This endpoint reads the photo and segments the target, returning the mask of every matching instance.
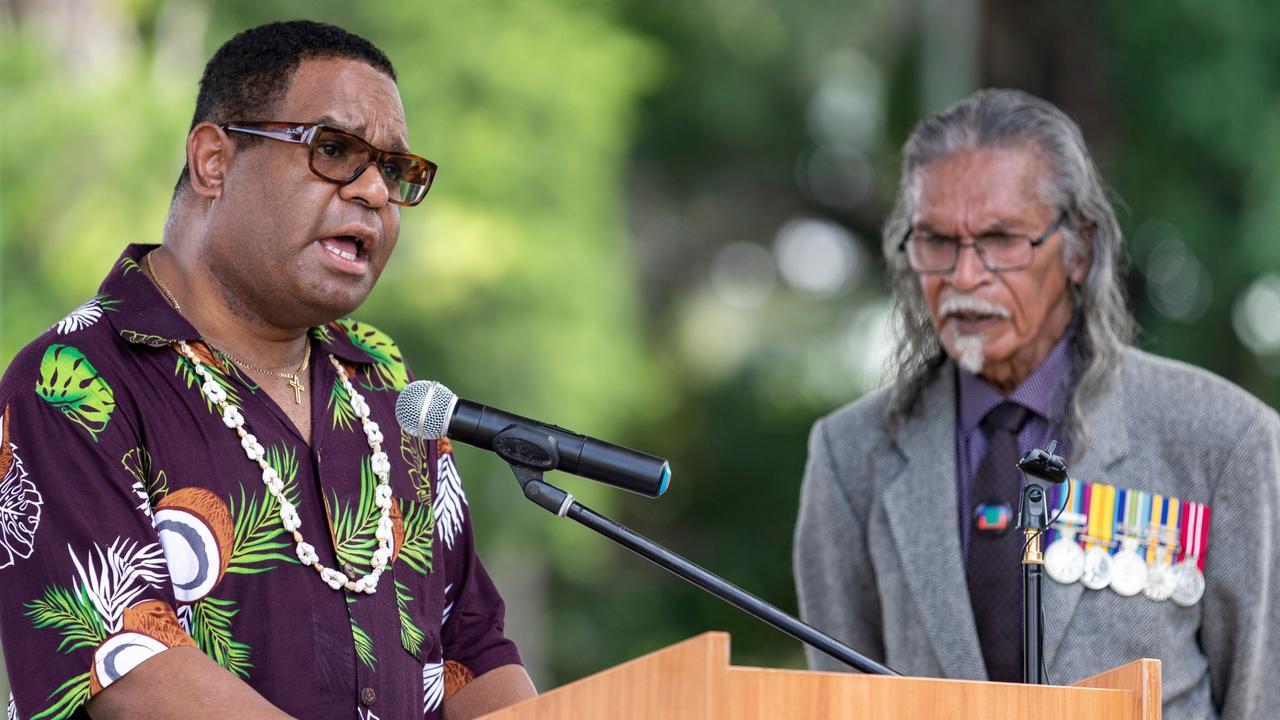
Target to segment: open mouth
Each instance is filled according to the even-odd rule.
[[[988,332],[1005,317],[1003,314],[970,310],[949,313],[945,317],[946,323],[955,331],[964,335],[974,335]]]
[[[983,325],[1011,317],[1011,312],[1006,308],[998,304],[973,296],[957,295],[948,298],[943,302],[940,311],[943,318],[949,321],[953,321],[965,326]]]
[[[320,242],[326,251],[335,256],[349,262],[359,262],[367,259],[367,254],[364,247],[364,241],[357,237],[348,235],[323,238]]]
[[[947,319],[955,320],[967,323],[974,323],[998,320],[1003,318],[1004,316],[998,313],[990,313],[975,311],[961,311],[947,314]]]

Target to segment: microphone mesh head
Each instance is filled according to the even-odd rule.
[[[418,380],[407,385],[399,395],[396,405],[396,418],[401,427],[412,436],[432,440],[445,438],[457,399],[453,392],[438,382],[433,381]]]

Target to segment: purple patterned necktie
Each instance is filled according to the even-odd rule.
[[[1022,536],[1012,529],[1014,522],[1010,519],[1009,530],[999,535],[973,530],[970,538],[966,574],[978,636],[989,679],[993,681],[1021,682],[1023,661],[1021,556]],[[987,450],[977,470],[970,496],[976,503],[1007,503],[1013,510],[1016,519],[1022,477],[1016,467],[1019,456],[1017,435],[1030,415],[1029,409],[1007,400],[993,409],[983,419],[980,425],[987,440]]]

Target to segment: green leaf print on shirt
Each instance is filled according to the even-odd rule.
[[[65,682],[50,695],[50,699],[58,697],[54,704],[32,717],[31,720],[66,720],[78,712],[91,696],[91,688],[90,673],[86,671],[69,679]]]
[[[408,382],[408,375],[401,353],[391,338],[374,327],[348,319],[337,321],[350,341],[358,348],[370,355],[374,363],[367,369],[362,386],[370,390],[381,391],[391,390],[400,391]]]
[[[325,325],[319,325],[311,328],[309,332],[310,337],[322,343],[333,343],[333,335],[329,327]]]
[[[335,378],[327,403],[327,407],[330,412],[332,420],[332,429],[338,429],[351,430],[356,419],[355,413],[351,403],[351,399],[345,387],[339,379]]]
[[[49,586],[42,597],[26,603],[27,610],[26,615],[31,618],[35,627],[39,629],[48,628],[56,629],[63,637],[58,650],[67,653],[86,647],[96,647],[108,637],[102,620],[83,588],[72,591],[60,586]]]
[[[433,507],[402,499],[396,499],[401,508],[404,533],[397,559],[422,575],[428,574],[432,567],[432,543],[435,533],[435,523]]]
[[[378,546],[375,534],[381,513],[376,504],[376,488],[378,481],[371,468],[370,460],[367,456],[361,463],[361,485],[358,499],[354,507],[349,501],[340,503],[336,490],[331,489],[330,496],[326,496],[327,512],[333,523],[333,534],[336,555],[340,562],[360,566],[371,566],[372,555]]]
[[[95,443],[99,435],[106,427],[115,408],[114,392],[80,350],[70,345],[54,344],[47,348],[40,364],[38,381],[35,388],[38,396],[55,407],[68,419],[86,429]]]
[[[189,631],[199,649],[231,673],[247,679],[254,664],[250,661],[251,647],[234,639],[232,633],[232,620],[239,611],[234,601],[219,599],[211,596],[203,598],[190,606]]]
[[[231,361],[215,353],[204,342],[190,342],[189,345],[216,383],[221,386],[227,395],[227,403],[239,407],[243,407],[238,390],[240,386],[248,387],[251,393],[257,393],[258,386],[247,379]],[[191,361],[181,350],[174,345],[174,349],[178,356],[174,374],[185,381],[187,388],[195,388],[199,393],[202,382]],[[212,413],[217,413],[213,402],[201,393],[207,408]]]
[[[363,629],[359,627],[355,619],[351,618],[350,623],[355,651],[360,661],[372,670],[376,670],[376,658],[373,651],[373,646],[371,638]]]
[[[239,497],[230,496],[228,506],[234,521],[234,541],[227,572],[241,574],[256,574],[273,570],[278,562],[298,564],[296,553],[290,551],[295,545],[291,533],[285,530],[278,517],[278,500],[264,488],[261,501],[256,492],[247,491],[242,484]],[[282,480],[284,498],[296,506],[300,503],[296,478],[298,466],[295,449],[282,443],[268,448],[264,459]]]
[[[57,630],[62,637],[58,650],[66,654],[84,648],[97,648],[108,636],[101,617],[83,588],[72,590],[59,586],[48,586],[42,597],[26,603],[26,614],[38,629],[51,628]],[[91,692],[90,673],[86,671],[67,680],[48,697],[54,701],[48,708],[33,716],[32,720],[67,720],[89,699]]]
[[[405,650],[417,656],[421,649],[421,645],[425,638],[423,631],[414,623],[408,611],[408,605],[414,601],[408,587],[397,579],[395,583],[397,606],[401,627],[401,642]]]

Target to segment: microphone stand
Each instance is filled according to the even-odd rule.
[[[1046,525],[1045,508],[1045,489],[1038,479],[1029,479],[1021,491],[1019,522],[1017,526],[1023,530],[1026,538],[1021,562],[1023,595],[1024,663],[1024,684],[1045,684],[1041,659],[1043,635],[1041,623],[1042,609],[1041,593],[1044,562],[1040,539]]]
[[[837,640],[637,533],[578,503],[571,494],[543,480],[544,471],[555,469],[560,461],[555,437],[540,433],[532,427],[517,424],[510,426],[494,437],[493,449],[509,464],[527,499],[559,517],[569,518],[617,543],[676,575],[801,641],[864,673],[895,676],[899,673],[864,656]]]
[[[1041,539],[1048,526],[1047,487],[1044,482],[1062,483],[1067,479],[1065,461],[1052,453],[1058,444],[1052,440],[1047,449],[1030,451],[1019,460],[1018,467],[1024,474],[1026,481],[1020,493],[1018,522],[1015,527],[1024,531],[1025,541],[1021,562],[1023,595],[1024,661],[1024,684],[1047,684],[1042,661],[1043,641],[1043,612],[1041,591],[1044,567]]]

